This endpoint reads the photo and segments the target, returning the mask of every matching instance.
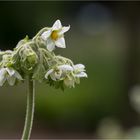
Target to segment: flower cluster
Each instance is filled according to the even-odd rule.
[[[60,20],[57,20],[53,25],[52,27],[46,27],[40,30],[36,35],[36,36],[31,39],[27,36],[25,38],[18,42],[17,46],[15,47],[13,51],[8,50],[6,51],[0,51],[0,86],[4,86],[2,85],[7,81],[10,85],[14,85],[17,83],[26,79],[26,76],[30,76],[32,80],[38,80],[39,82],[43,82],[47,83],[51,86],[55,86],[53,87],[58,88],[64,89],[64,87],[74,87],[75,83],[79,84],[81,76],[82,77],[87,77],[87,75],[85,71],[85,66],[82,64],[78,64],[74,65],[72,61],[69,59],[65,57],[63,57],[59,55],[55,55],[54,51],[56,46],[57,47],[62,48],[66,48],[65,40],[64,37],[64,33],[68,31],[70,28],[70,26],[62,26]]]

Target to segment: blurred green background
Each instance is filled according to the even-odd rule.
[[[34,124],[31,138],[37,138],[41,139],[50,138],[88,138],[105,137],[104,134],[98,134],[99,125],[102,120],[106,118],[112,118],[119,122],[124,132],[135,126],[140,124],[139,115],[131,105],[130,103],[129,94],[131,90],[135,85],[139,85],[140,79],[140,14],[140,2],[90,2],[79,1],[75,2],[58,1],[26,2],[4,2],[0,1],[0,50],[12,49],[15,47],[18,41],[27,35],[31,38],[42,28],[46,26],[52,26],[57,19],[60,19],[63,25],[71,25],[70,31],[65,34],[67,49],[56,49],[55,52],[72,59],[76,63],[81,63],[85,64],[88,76],[88,79],[82,79],[80,85],[78,85],[73,89],[67,89],[64,91],[54,89],[44,84],[36,83],[36,103]],[[0,88],[0,138],[20,138],[23,129],[26,106],[26,83],[13,87],[5,86]],[[123,135],[119,133],[116,137],[120,137]],[[115,135],[111,137],[115,139]]]

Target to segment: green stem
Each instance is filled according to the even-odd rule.
[[[35,38],[34,36],[32,40],[34,40],[39,36],[45,31],[50,28],[45,27],[39,31],[35,36]]]
[[[24,128],[22,136],[22,140],[29,140],[32,128],[33,121],[34,115],[35,100],[35,87],[34,83],[35,85],[34,81],[30,79],[30,76],[28,79],[28,86],[27,101],[26,116],[25,121]]]

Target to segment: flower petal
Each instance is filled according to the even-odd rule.
[[[48,76],[55,70],[51,69],[45,74],[45,78],[48,79]]]
[[[15,70],[15,75],[14,76],[19,80],[23,80],[23,79],[20,74],[16,71]]]
[[[81,78],[82,77],[88,77],[86,73],[85,72],[81,72],[77,74],[75,74],[75,77]]]
[[[0,86],[3,86],[4,82],[5,84],[6,79],[5,75],[4,77],[0,77]]]
[[[15,70],[12,68],[6,68],[6,70],[10,76],[13,76],[15,74]]]
[[[70,88],[75,86],[74,83],[75,83],[73,79],[66,78],[64,81],[64,83],[67,87],[71,87]]]
[[[53,51],[55,48],[55,43],[49,38],[47,41],[47,48],[49,51]]]
[[[15,84],[16,78],[15,76],[9,76],[8,74],[7,78],[7,82],[8,80],[9,85],[13,86]]]
[[[64,27],[66,26],[62,27],[62,28],[60,32],[58,33],[61,35],[68,31],[70,29],[70,25],[68,26]]]
[[[56,78],[54,73],[51,73],[50,76],[52,80],[57,81],[57,78]]]
[[[61,65],[57,67],[59,68],[59,69],[63,71],[73,71],[73,68],[69,65]]]
[[[3,77],[6,72],[6,69],[5,68],[1,68],[0,71],[0,78],[2,75]]]
[[[5,84],[6,78],[6,74],[5,76],[6,72],[5,68],[1,68],[3,69],[0,69],[0,86],[3,86],[4,82]]]
[[[54,24],[53,25],[52,30],[58,30],[62,28],[62,25],[60,20],[56,20]]]
[[[55,45],[60,48],[66,48],[65,41],[64,37],[60,37],[62,38],[58,38],[55,42]]]
[[[81,69],[82,70],[86,69],[84,68],[86,67],[82,64],[77,64],[73,66],[75,70]]]
[[[46,41],[51,34],[53,32],[51,30],[47,30],[49,31],[44,31],[46,32],[42,33],[41,38]]]
[[[56,79],[61,79],[62,71],[60,70],[55,72],[54,73]]]

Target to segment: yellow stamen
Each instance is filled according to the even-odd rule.
[[[58,32],[55,30],[54,30],[51,35],[51,37],[53,40],[57,40],[59,36],[58,37]]]

